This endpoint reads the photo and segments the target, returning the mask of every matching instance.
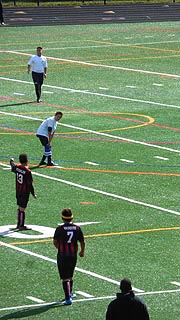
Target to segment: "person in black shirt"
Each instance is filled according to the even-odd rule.
[[[16,165],[13,158],[10,159],[11,171],[15,173],[16,175],[16,196],[18,208],[17,215],[17,229],[22,230],[29,230],[29,228],[24,225],[25,221],[25,210],[27,206],[29,199],[30,192],[35,199],[36,197],[33,185],[33,180],[32,175],[30,170],[27,166],[28,162],[28,159],[26,154],[20,154],[19,156],[19,160],[20,164]]]
[[[146,305],[139,298],[135,296],[134,292],[132,290],[131,282],[128,278],[124,278],[121,282],[120,285],[121,293],[117,293],[117,298],[110,303],[107,309],[106,316],[106,320],[120,320],[118,319],[127,320],[150,320]]]
[[[63,289],[65,294],[65,298],[63,302],[64,305],[72,305],[72,300],[75,296],[72,291],[73,285],[73,276],[75,268],[77,262],[78,242],[80,242],[80,249],[79,256],[84,257],[85,246],[85,242],[83,233],[80,227],[72,222],[73,216],[72,212],[70,208],[66,208],[62,210],[62,216],[63,224],[59,225],[56,229],[54,235],[53,241],[54,245],[58,250],[57,257],[57,263],[59,275],[62,282]]]

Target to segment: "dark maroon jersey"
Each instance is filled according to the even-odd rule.
[[[55,239],[58,241],[58,255],[65,257],[75,257],[77,256],[78,246],[78,241],[81,242],[85,241],[84,240],[84,236],[82,231],[80,227],[75,224],[71,223],[66,223],[57,227],[55,231],[54,238]]]
[[[33,184],[32,186],[33,180],[32,175],[30,169],[27,168],[27,167],[20,165],[14,165],[10,167],[12,168],[11,169],[16,175],[16,194],[28,194],[32,193],[32,195],[34,195],[34,191]]]

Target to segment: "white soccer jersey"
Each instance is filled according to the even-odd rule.
[[[42,56],[34,55],[30,58],[29,63],[27,64],[32,66],[32,71],[35,72],[40,73],[44,73],[44,68],[47,68],[48,66],[46,57],[41,55]]]
[[[48,127],[51,127],[52,129],[51,133],[54,133],[56,129],[57,125],[57,121],[56,121],[54,116],[49,118],[48,118],[42,122],[42,123],[39,127],[36,134],[39,135],[48,137]]]

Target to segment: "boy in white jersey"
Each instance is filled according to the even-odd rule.
[[[37,103],[40,103],[41,92],[41,88],[43,83],[44,78],[46,78],[47,74],[47,68],[48,66],[46,57],[42,55],[42,47],[37,47],[37,54],[32,56],[29,61],[28,64],[28,73],[30,73],[31,68],[32,70],[32,78],[34,83],[36,95],[37,97]]]
[[[53,138],[57,126],[57,122],[62,118],[63,114],[63,113],[59,111],[55,113],[56,114],[52,117],[48,118],[42,122],[37,131],[36,135],[39,139],[41,143],[44,147],[44,153],[39,165],[44,165],[53,166],[55,165],[53,161],[52,160],[52,155],[51,142]],[[45,161],[47,156],[48,160],[47,164]]]

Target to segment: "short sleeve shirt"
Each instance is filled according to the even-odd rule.
[[[37,135],[45,136],[48,137],[48,128],[52,128],[51,134],[52,133],[54,133],[56,129],[57,125],[57,121],[56,121],[54,116],[49,118],[48,118],[42,122],[42,123],[39,127],[37,131]]]
[[[32,71],[38,73],[44,73],[44,68],[47,68],[48,66],[46,57],[41,55],[42,56],[34,55],[30,58],[29,63],[27,64],[32,66]]]

